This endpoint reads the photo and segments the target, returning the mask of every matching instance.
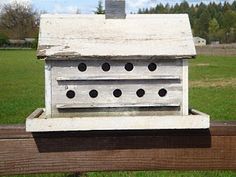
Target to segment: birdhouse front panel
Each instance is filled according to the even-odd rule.
[[[181,15],[129,15],[124,19],[107,19],[102,15],[43,15],[41,18],[41,23],[38,54],[39,58],[46,58],[46,113],[47,117],[99,116],[148,115],[151,111],[154,115],[188,115],[188,64],[187,60],[196,55],[189,20],[187,15],[179,14]]]
[[[48,88],[51,88],[51,94],[47,98],[51,108],[47,113],[48,117],[90,116],[94,115],[99,116],[114,115],[144,115],[150,113],[150,111],[155,115],[187,115],[188,113],[187,99],[183,99],[185,94],[184,91],[187,86],[187,71],[183,70],[187,68],[183,66],[186,61],[182,60],[148,60],[144,61],[134,60],[91,60],[87,61],[85,60],[67,61],[64,60],[60,61],[46,61],[50,76],[50,80]]]

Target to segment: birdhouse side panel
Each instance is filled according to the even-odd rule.
[[[189,115],[189,66],[188,62],[189,63],[188,59],[184,59],[183,61],[182,74],[182,90],[183,88],[182,93],[183,93],[182,96],[183,96],[182,101],[182,111],[184,116]]]
[[[52,63],[49,61],[45,61],[45,110],[46,118],[51,118],[52,116],[52,89],[53,91],[52,84]]]

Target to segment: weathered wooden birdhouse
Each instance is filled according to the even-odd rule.
[[[125,0],[106,0],[106,15],[41,15],[38,55],[39,59],[45,59],[46,107],[41,116],[27,119],[27,131],[47,131],[105,130],[144,129],[192,129],[209,128],[209,116],[196,111],[189,111],[188,90],[188,60],[194,58],[196,54],[188,15],[184,14],[152,15],[125,15]]]

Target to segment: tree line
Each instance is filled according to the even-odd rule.
[[[142,9],[139,9],[137,13],[140,14],[168,14],[185,13],[189,14],[190,20],[191,25],[194,36],[198,36],[206,39],[209,43],[212,41],[220,41],[220,43],[231,43],[236,42],[236,0],[232,3],[228,3],[228,2],[216,4],[214,2],[207,4],[202,3],[194,5],[190,5],[187,1],[183,1],[182,3],[171,6],[168,4],[164,5],[162,4],[158,4],[154,7]],[[6,42],[8,38],[13,39],[22,39],[30,37],[37,38],[39,29],[39,13],[29,5],[24,5],[17,3],[12,3],[10,4],[5,4],[0,10],[0,45]],[[93,12],[96,14],[104,14],[105,12],[102,1],[98,1],[97,9]]]
[[[171,6],[168,4],[165,5],[161,4],[157,4],[156,7],[141,9],[138,10],[138,14],[172,14],[185,13],[189,14],[190,20],[191,25],[194,36],[198,36],[206,39],[209,44],[212,41],[219,41],[222,43],[231,43],[236,42],[236,0],[232,3],[226,2],[217,4],[214,2],[207,4],[202,3],[194,5],[190,5],[187,1],[183,1],[182,3]]]

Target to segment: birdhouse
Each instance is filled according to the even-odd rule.
[[[106,15],[41,15],[38,54],[38,58],[45,60],[45,92],[46,107],[44,113],[37,117],[27,120],[27,130],[33,132],[56,131],[113,130],[158,129],[204,129],[209,128],[209,116],[194,110],[189,111],[188,90],[188,61],[196,56],[195,49],[188,14],[137,15],[125,15],[125,2],[121,0],[111,0],[106,2]]]

